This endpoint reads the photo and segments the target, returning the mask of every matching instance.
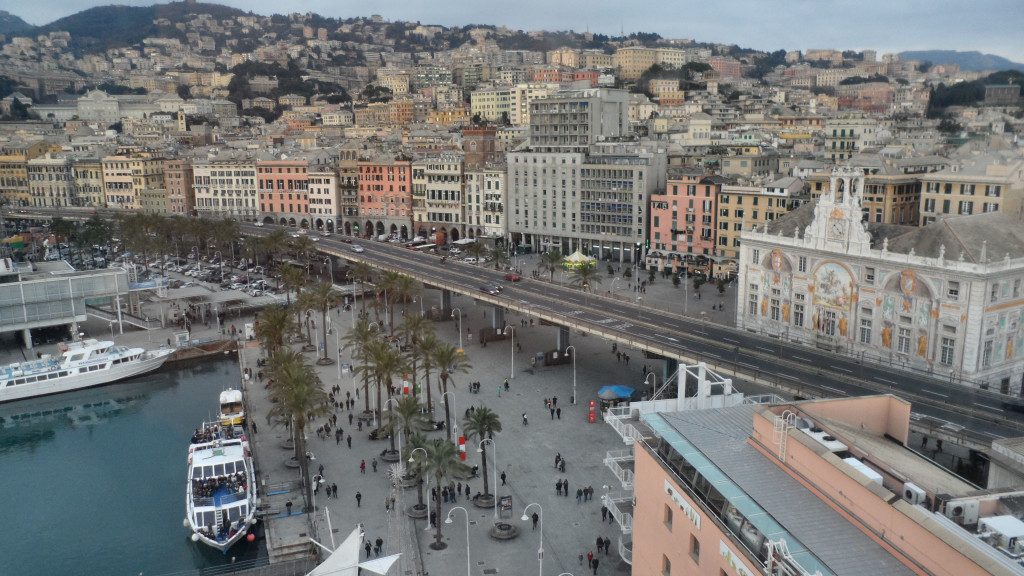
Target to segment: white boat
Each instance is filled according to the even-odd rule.
[[[224,426],[244,425],[245,415],[241,390],[230,388],[221,392],[220,397],[220,424]]]
[[[205,425],[203,429],[196,432],[189,447],[186,503],[187,513],[185,524],[192,532],[191,539],[224,552],[246,535],[256,522],[257,490],[248,441],[244,437],[240,427],[221,427],[217,425]]]
[[[57,358],[45,353],[37,360],[11,364],[0,368],[0,402],[4,402],[59,393],[103,385],[151,372],[159,368],[174,350],[169,347],[152,350],[116,345],[113,341],[85,340],[59,345],[60,354]]]

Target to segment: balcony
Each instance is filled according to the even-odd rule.
[[[632,448],[626,450],[608,451],[604,460],[604,464],[610,468],[622,485],[623,490],[632,490],[634,483],[634,456]]]
[[[609,512],[620,526],[623,534],[631,534],[633,529],[634,495],[632,491],[621,491],[619,492],[611,492],[605,493],[602,497],[602,504],[608,508]]]

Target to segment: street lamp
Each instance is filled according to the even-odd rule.
[[[536,506],[540,511],[541,528],[540,531],[540,539],[538,551],[539,576],[542,576],[543,548],[543,510],[541,505],[537,503],[531,503],[525,507],[521,519],[525,521],[531,519],[527,516],[527,512],[532,506]]]
[[[453,522],[452,517],[452,513],[456,510],[461,510],[465,513],[466,519],[466,534],[467,572],[467,576],[471,576],[470,550],[469,541],[469,520],[468,511],[464,508],[460,506],[456,506],[451,508],[445,521],[446,524],[450,524]]]
[[[452,428],[451,432],[456,432],[458,428],[457,419],[457,411],[454,393],[453,391],[449,391],[442,394],[442,400],[444,400],[447,406],[448,401],[445,397],[451,394],[451,404],[452,408],[451,412],[455,417],[456,422],[452,424]]]
[[[646,375],[644,382],[645,386],[648,384],[648,380],[651,380],[650,384],[652,388],[652,398],[654,393],[654,387],[656,387],[656,378],[653,370]]]
[[[457,317],[459,324],[459,343],[460,341],[459,349],[464,349],[463,345],[462,332],[462,313],[461,309],[457,308],[453,308],[451,316],[452,318],[456,318],[455,312],[459,313]]]
[[[426,486],[428,493],[426,500],[427,504],[427,525],[424,531],[429,531],[431,528],[429,520],[430,510],[430,501],[431,499],[429,487],[429,478],[426,484]],[[408,460],[409,465],[415,462],[413,455],[418,451],[424,451],[425,457],[429,457],[429,455],[425,448],[421,447],[415,447],[410,453]]]
[[[576,350],[574,346],[571,345],[566,347],[566,351],[568,354],[569,349],[572,349],[573,371],[573,392],[571,402],[574,406],[576,403]]]
[[[482,445],[486,442],[491,442],[494,451],[492,461],[493,472],[492,481],[496,483],[497,479],[496,468],[496,444],[493,438],[487,438],[479,441],[477,452],[482,453],[484,452]],[[493,494],[494,504],[494,518],[496,522],[498,519],[498,498],[496,492],[497,485],[495,483],[495,493]]]
[[[502,333],[505,335],[511,335],[511,341],[512,345],[511,350],[511,373],[510,378],[514,380],[514,362],[515,352],[514,333],[514,329],[510,326],[506,326]]]

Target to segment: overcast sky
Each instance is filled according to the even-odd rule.
[[[832,0],[660,0],[521,0],[501,3],[482,0],[391,0],[308,1],[228,0],[219,3],[260,14],[314,12],[326,17],[346,18],[379,14],[389,21],[414,21],[451,27],[472,24],[502,25],[521,30],[572,30],[617,35],[621,32],[655,32],[666,38],[688,38],[704,42],[731,44],[762,50],[802,50],[810,48],[875,49],[879,54],[906,50],[933,49],[977,50],[1024,62],[1024,3],[1020,0],[865,0],[841,2]],[[121,0],[110,2],[91,0],[53,0],[41,3],[28,2],[9,5],[6,9],[32,24],[44,24],[93,6],[106,4],[151,5],[153,1]]]

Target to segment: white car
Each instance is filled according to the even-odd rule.
[[[264,223],[260,221],[258,221],[253,224],[257,227],[263,227],[264,225]]]
[[[360,245],[356,244],[352,244],[354,245],[351,245],[351,249],[353,252],[360,253],[364,252],[364,248]]]

